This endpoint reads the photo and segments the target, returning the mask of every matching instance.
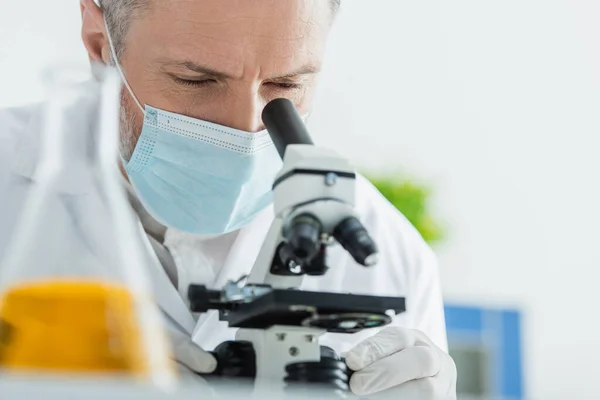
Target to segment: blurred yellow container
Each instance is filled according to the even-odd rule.
[[[0,303],[0,368],[36,370],[49,370],[79,373],[91,372],[126,373],[144,378],[149,370],[138,327],[133,298],[126,288],[93,282],[57,281],[24,285],[7,291]]]

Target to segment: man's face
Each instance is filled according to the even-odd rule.
[[[242,130],[255,132],[264,129],[260,116],[264,106],[272,99],[284,97],[293,101],[302,114],[310,108],[332,18],[328,0],[155,0],[149,11],[131,22],[121,63],[126,78],[140,102],[161,109],[186,115]],[[128,149],[122,149],[130,155],[141,132],[143,116],[130,95],[124,91],[122,96],[123,106],[127,119],[122,135]]]

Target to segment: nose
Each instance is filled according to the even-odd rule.
[[[259,95],[257,90],[248,90],[241,94],[237,94],[231,97],[224,118],[227,126],[240,130],[251,132],[258,132],[265,128],[261,118],[262,111],[265,105],[263,100]]]

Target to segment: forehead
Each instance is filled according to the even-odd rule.
[[[213,68],[233,76],[266,75],[290,71],[304,64],[320,64],[332,18],[329,0],[154,0],[152,6],[145,15],[132,22],[128,40],[131,47],[142,47],[148,56],[165,59],[188,60]]]

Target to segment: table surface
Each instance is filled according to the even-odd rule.
[[[211,382],[209,386],[203,384],[180,382],[175,390],[165,391],[127,381],[104,379],[87,380],[83,379],[67,379],[60,377],[51,378],[29,377],[9,377],[5,376],[0,379],[0,399],[17,399],[22,400],[43,399],[122,400],[168,400],[229,399],[243,399],[258,398],[266,400],[288,398],[278,393],[261,392],[260,394],[252,393],[252,389],[247,385],[234,381],[222,383],[215,383]],[[306,394],[290,396],[296,400],[309,399],[335,399],[340,397],[322,392],[314,391]]]

